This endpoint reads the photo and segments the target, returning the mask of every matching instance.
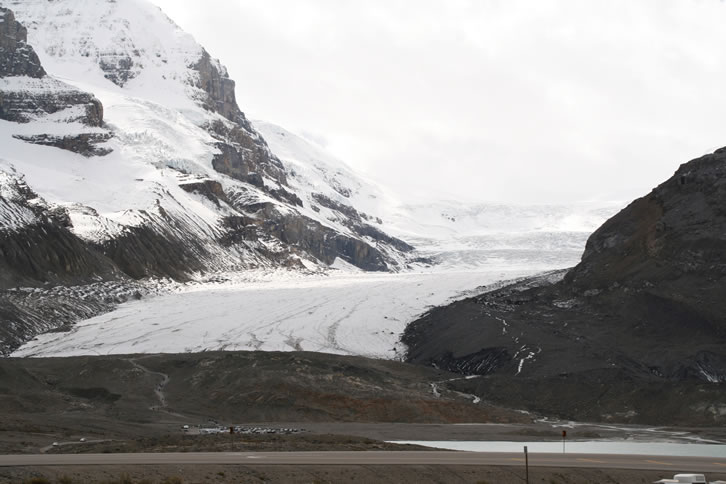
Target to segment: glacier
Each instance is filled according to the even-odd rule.
[[[80,323],[69,327],[72,315],[25,330],[17,339],[28,342],[12,354],[18,356],[194,351],[221,349],[296,349],[395,358],[404,350],[398,340],[406,324],[429,308],[463,296],[479,286],[573,265],[579,260],[587,235],[623,205],[617,202],[558,205],[468,204],[450,200],[413,204],[351,168],[312,141],[267,121],[249,121],[236,104],[234,84],[223,65],[156,7],[144,0],[90,1],[0,0],[22,23],[47,75],[36,78],[17,76],[0,77],[0,92],[48,98],[78,97],[79,103],[53,113],[31,112],[21,122],[0,118],[0,237],[28,240],[28,233],[46,233],[48,219],[94,255],[81,261],[85,272],[65,281],[62,274],[42,272],[1,282],[6,290],[43,295],[44,286],[60,284],[89,300],[106,296],[81,287],[114,287],[119,294],[141,294],[141,300],[121,298],[116,309],[104,303],[79,315]],[[64,149],[64,139],[92,138],[90,151],[80,152]],[[84,122],[85,104],[102,105],[102,123]],[[35,335],[62,326],[69,331]]]

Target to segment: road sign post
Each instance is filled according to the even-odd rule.
[[[567,430],[563,430],[562,433],[563,451],[563,455],[565,452],[565,444],[567,432],[565,431]]]
[[[526,479],[526,484],[529,484],[528,467],[528,450],[527,446],[524,446],[525,464],[525,469],[526,475],[525,473]]]

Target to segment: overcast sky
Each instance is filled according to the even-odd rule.
[[[498,0],[206,0],[202,1],[152,0],[228,67],[231,77],[237,81],[237,100],[249,118],[269,121],[314,139],[357,170],[385,183],[406,198],[443,197],[479,201],[560,202],[587,200],[627,200],[644,194],[672,174],[679,164],[726,144],[726,5],[720,0],[604,0],[600,1]]]

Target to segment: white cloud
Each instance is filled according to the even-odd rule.
[[[410,196],[442,196],[478,200],[533,201],[566,201],[588,199],[627,199],[644,194],[689,159],[726,143],[726,93],[726,5],[717,0],[568,0],[397,1],[285,0],[208,0],[201,2],[152,0],[226,64],[237,83],[238,102],[251,118],[264,119],[324,141],[329,149],[350,164]]]

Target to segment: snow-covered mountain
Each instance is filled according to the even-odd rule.
[[[340,211],[336,222],[305,207],[288,182],[289,173],[235,104],[234,82],[228,78],[225,68],[154,6],[142,0],[100,1],[63,0],[58,2],[5,0],[1,4],[13,10],[21,26],[28,26],[28,42],[18,39],[26,48],[35,49],[43,72],[34,77],[25,72],[7,73],[0,84],[4,97],[59,99],[68,92],[84,93],[97,107],[98,115],[91,123],[73,117],[83,106],[77,103],[58,111],[55,106],[15,106],[15,116],[6,116],[0,127],[3,148],[0,167],[8,177],[20,179],[49,203],[67,212],[71,232],[103,252],[133,277],[155,275],[180,277],[195,271],[284,264],[327,265],[339,257],[365,270],[394,270],[408,246],[392,239],[376,240],[384,234],[368,227],[368,219],[350,220]],[[151,256],[131,262],[119,250],[111,255],[107,249],[120,239],[138,236],[144,232],[144,245],[154,246],[160,237],[189,259],[180,267],[156,263]],[[81,136],[95,136],[85,143]]]
[[[508,205],[469,206],[451,201],[409,206],[377,184],[360,175],[317,144],[267,122],[250,123],[236,103],[235,88],[223,65],[147,0],[0,0],[0,319],[0,353],[37,334],[113,308],[114,304],[158,290],[156,279],[197,280],[215,273],[252,269],[296,268],[310,270],[333,268],[364,271],[467,270],[515,263],[536,270],[569,266],[578,261],[587,234],[604,220],[611,207],[515,207]]]
[[[338,264],[376,271],[398,271],[405,265],[411,246],[380,231],[375,216],[333,200],[329,186],[315,192],[315,202],[300,199],[290,181],[295,175],[275,155],[239,109],[235,99],[235,85],[222,65],[153,5],[143,0],[86,1],[0,0],[0,288],[162,277],[186,280],[202,273],[253,268],[297,267],[312,270]],[[24,338],[33,334],[32,328],[24,328],[13,310],[2,317]]]

